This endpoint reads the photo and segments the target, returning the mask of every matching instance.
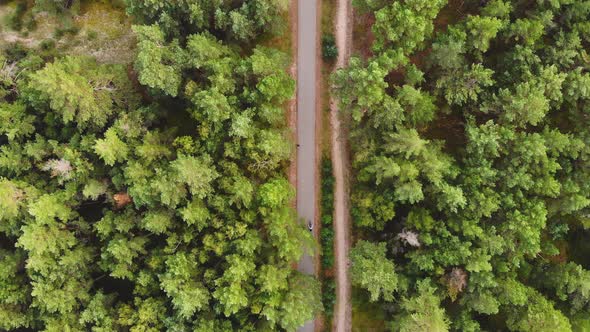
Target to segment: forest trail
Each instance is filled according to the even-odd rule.
[[[333,169],[335,180],[334,203],[335,258],[336,274],[336,306],[334,314],[333,330],[337,332],[351,332],[351,318],[352,312],[350,300],[350,282],[348,272],[348,256],[350,245],[350,223],[348,201],[347,163],[349,159],[346,143],[346,133],[340,121],[337,101],[332,97],[330,101],[330,114],[332,157]],[[351,53],[352,33],[352,10],[350,0],[338,0],[335,27],[335,39],[339,52],[336,64],[335,70],[347,65]]]

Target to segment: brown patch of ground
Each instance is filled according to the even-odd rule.
[[[441,9],[437,17],[435,18],[434,23],[435,31],[442,31],[446,30],[447,26],[453,24],[457,22],[471,11],[465,6],[465,0],[449,0],[447,5]]]
[[[442,110],[439,110],[435,120],[430,123],[428,127],[420,131],[425,138],[437,140],[441,140],[445,142],[444,151],[455,156],[465,147],[467,143],[465,135],[465,121],[462,115],[458,112],[446,113]]]
[[[356,13],[353,18],[353,37],[352,42],[353,46],[351,46],[355,55],[358,55],[365,59],[372,57],[372,46],[375,39],[374,35],[372,31],[372,26],[375,22],[375,18],[373,13],[364,13],[360,14]]]
[[[554,243],[557,248],[558,248],[559,252],[559,254],[553,256],[549,256],[543,255],[543,257],[553,264],[563,264],[567,263],[569,259],[568,252],[568,243],[565,241],[560,241],[556,243]]]
[[[325,269],[323,272],[323,276],[327,278],[333,278],[335,276],[335,272],[334,268],[330,268],[332,269]]]

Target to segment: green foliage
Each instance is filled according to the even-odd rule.
[[[135,106],[133,100],[127,94],[131,88],[130,83],[123,67],[114,65],[110,66],[98,66],[92,58],[66,57],[53,63],[48,63],[45,68],[32,74],[26,88],[28,101],[39,110],[43,110],[44,105],[49,105],[52,111],[61,117],[64,124],[75,121],[79,127],[93,126],[102,129],[115,112],[125,108]]]
[[[386,258],[386,243],[381,243],[375,244],[365,241],[359,241],[351,251],[350,254],[351,266],[350,271],[352,284],[360,287],[369,291],[371,301],[377,301],[382,295],[384,300],[389,301],[393,301],[393,292],[397,289],[398,278],[395,272],[395,267],[393,263]]]
[[[199,0],[191,2],[183,1],[176,3],[162,3],[151,0],[125,0],[127,12],[141,21],[158,24],[168,36],[185,36],[189,34],[206,30],[220,34],[226,34],[228,39],[244,42],[251,41],[265,32],[277,32],[283,24],[280,14],[287,10],[288,2],[284,0],[251,0],[242,2],[238,4],[228,0],[221,0],[213,2],[206,0]]]
[[[322,304],[324,308],[324,313],[329,320],[333,315],[333,311],[335,307],[336,303],[336,284],[333,278],[325,279],[322,286]]]
[[[118,308],[118,322],[122,327],[127,328],[132,331],[152,331],[159,330],[164,328],[164,320],[166,316],[166,309],[164,301],[154,297],[148,297],[144,299],[135,296],[133,304],[126,304]]]
[[[544,95],[543,91],[539,86],[524,82],[516,86],[516,90],[512,92],[507,89],[501,89],[498,96],[494,99],[494,103],[488,107],[486,104],[486,109],[500,109],[501,115],[501,120],[519,126],[524,126],[528,124],[537,125],[544,117],[549,110],[549,102]]]
[[[182,218],[187,224],[192,225],[196,225],[197,229],[200,230],[207,226],[207,222],[210,217],[210,214],[207,208],[202,201],[196,200],[191,201],[193,202],[188,203],[186,207],[181,210],[180,211]]]
[[[571,331],[571,325],[567,318],[560,312],[553,308],[553,304],[545,299],[545,298],[537,292],[530,290],[528,299],[529,305],[521,309],[517,309],[513,312],[511,312],[507,321],[509,328],[514,331],[521,331],[526,332],[531,331]]]
[[[52,12],[61,12],[65,11],[74,5],[78,1],[72,0],[35,0],[35,10],[44,10]]]
[[[290,280],[289,284],[290,290],[287,294],[281,307],[280,325],[288,331],[294,330],[305,323],[307,317],[312,317],[322,310],[321,301],[321,290],[318,282],[310,276],[298,274],[295,274]]]
[[[1,289],[0,294],[0,328],[7,330],[11,330],[28,326],[31,322],[33,317],[24,310],[29,303],[31,289],[24,279],[26,277],[21,268],[25,258],[22,251],[9,252],[5,249],[0,252],[0,285]]]
[[[189,319],[197,310],[201,310],[207,306],[209,301],[209,292],[200,282],[195,281],[199,275],[195,265],[191,259],[184,253],[179,253],[167,259],[166,264],[167,268],[165,274],[160,277],[162,289],[166,292],[168,296],[172,298],[172,303],[182,317]]]
[[[338,56],[338,49],[336,45],[335,39],[333,35],[323,35],[322,38],[322,56],[324,60],[328,60],[331,61],[337,58]]]
[[[322,280],[322,303],[324,308],[324,312],[327,322],[331,321],[336,300],[335,281],[333,277],[328,276],[328,272],[334,267],[335,256],[334,249],[334,230],[333,226],[334,200],[334,179],[331,160],[327,157],[323,157],[321,163],[321,218],[320,240],[321,246],[321,262],[324,273],[324,277]]]
[[[133,27],[138,45],[133,68],[102,63],[87,56],[65,56],[59,43],[54,47],[46,43],[34,49],[16,44],[0,56],[0,261],[0,330],[87,331],[293,331],[321,311],[320,283],[312,277],[301,275],[292,268],[304,252],[314,250],[314,242],[291,206],[294,192],[284,173],[292,150],[283,110],[295,91],[295,83],[286,70],[291,60],[287,53],[254,43],[281,30],[288,3],[282,0],[165,2],[129,0],[126,9],[139,25]],[[79,1],[37,1],[34,13],[50,10],[47,21],[74,16]],[[77,33],[76,29],[61,30],[55,34]]]
[[[203,156],[199,158],[181,155],[172,163],[172,167],[176,172],[178,181],[187,185],[190,193],[195,197],[201,199],[205,197],[212,191],[211,182],[218,177],[218,173],[212,168],[210,158],[207,156]]]
[[[479,50],[477,51],[486,52],[489,48],[490,40],[495,38],[499,30],[504,26],[500,19],[493,17],[470,16],[466,21],[466,32],[468,32],[467,40],[471,42],[473,48]]]
[[[584,314],[588,309],[588,277],[582,257],[584,249],[578,242],[586,236],[590,203],[588,131],[588,72],[587,15],[590,9],[584,1],[496,1],[452,3],[414,0],[392,2],[359,0],[354,2],[360,11],[374,14],[372,55],[364,59],[352,58],[348,67],[336,71],[331,80],[348,128],[352,155],[351,214],[360,243],[389,249],[370,251],[390,262],[395,261],[395,279],[388,283],[403,300],[397,303],[376,303],[391,314],[392,330],[417,331],[477,331],[481,330],[538,331],[562,331],[583,330],[587,324]],[[356,273],[367,272],[366,285],[381,286],[377,281],[368,282],[368,277],[379,275],[369,263]]]
[[[476,102],[484,87],[492,86],[494,82],[492,78],[493,72],[492,70],[484,68],[481,64],[472,64],[471,68],[461,69],[459,73],[455,72],[446,74],[437,80],[436,85],[438,89],[442,90],[445,98],[449,104],[463,105],[468,102]]]
[[[112,166],[117,162],[123,161],[127,158],[128,152],[128,148],[126,144],[119,138],[115,129],[110,127],[105,134],[105,138],[96,140],[96,143],[94,147],[95,151],[99,156],[107,165]]]
[[[260,187],[259,195],[261,204],[264,206],[273,207],[277,207],[289,202],[294,196],[294,191],[291,186],[287,179],[282,178],[272,180]]]
[[[579,265],[572,262],[549,267],[551,269],[545,273],[546,278],[540,279],[540,283],[555,290],[557,298],[570,304],[570,310],[573,315],[587,308],[590,301],[590,272],[584,269]]]
[[[23,199],[25,198],[23,190],[19,188],[16,184],[4,178],[0,178],[0,220],[5,222],[9,222],[17,218],[19,214]]]
[[[446,0],[425,1],[427,0],[415,0],[406,2],[392,2],[391,4],[379,9],[375,13],[375,22],[373,25],[372,30],[376,38],[373,48],[376,51],[383,51],[388,47],[392,46],[403,50],[406,55],[423,47],[425,41],[432,33],[434,28],[432,21],[436,16],[439,10],[446,4]],[[370,7],[376,7],[372,3]]]
[[[106,295],[101,292],[97,292],[90,301],[87,308],[83,311],[79,318],[80,324],[84,324],[85,326],[90,327],[95,331],[106,331],[114,329],[116,322],[114,309],[112,306],[115,298],[111,295]]]
[[[482,14],[486,16],[496,17],[501,18],[505,18],[509,15],[512,10],[512,6],[510,1],[498,0],[493,0],[488,2],[484,8],[482,8]]]
[[[332,167],[331,160],[325,157],[321,160],[321,187],[321,222],[322,224],[320,234],[322,252],[321,256],[322,262],[322,267],[326,270],[333,268],[334,262],[334,230],[333,226],[334,198],[334,178],[332,172]]]
[[[170,45],[165,45],[165,37],[160,28],[156,25],[150,26],[137,26],[133,28],[138,37],[138,56],[135,62],[135,68],[140,73],[139,77],[139,81],[143,84],[155,89],[161,90],[166,94],[174,97],[178,94],[182,78],[181,71],[184,60],[184,51],[178,47],[178,42],[175,42]]]
[[[403,299],[401,305],[403,311],[400,315],[395,317],[392,327],[393,331],[407,332],[414,331],[431,331],[442,332],[449,331],[449,321],[444,310],[440,308],[440,299],[435,293],[435,288],[431,286],[427,280],[418,282],[417,291],[417,295],[413,297]]]
[[[95,180],[90,180],[84,187],[82,191],[83,196],[86,198],[93,199],[91,200],[96,200],[101,196],[105,194],[108,188],[106,183]]]
[[[143,217],[142,224],[143,228],[153,233],[157,234],[161,234],[166,232],[172,225],[174,221],[170,212],[165,210],[154,210],[149,212]]]
[[[16,31],[20,31],[22,29],[23,21],[23,17],[27,11],[27,7],[28,7],[26,2],[20,2],[18,3],[17,3],[13,13],[7,18],[8,24],[11,29]]]

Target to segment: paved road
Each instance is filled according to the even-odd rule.
[[[316,214],[316,179],[315,175],[316,157],[316,139],[315,135],[316,123],[316,69],[317,49],[316,45],[317,35],[317,0],[298,0],[298,18],[297,91],[297,139],[298,143],[297,168],[297,213],[306,220],[315,220]],[[315,268],[314,257],[305,254],[300,261],[298,267],[299,271],[308,274],[315,274]],[[302,332],[314,332],[314,321],[309,321],[302,327],[298,329]]]

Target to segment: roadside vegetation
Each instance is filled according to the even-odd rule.
[[[336,298],[336,287],[334,271],[335,258],[334,245],[334,226],[333,222],[334,208],[334,179],[332,167],[330,136],[331,127],[329,118],[330,114],[330,78],[338,52],[333,33],[336,0],[321,0],[321,32],[319,53],[321,58],[321,93],[319,97],[321,101],[321,160],[320,168],[321,184],[320,218],[321,224],[320,236],[321,260],[322,301],[324,310],[323,331],[331,331],[333,327],[332,323]]]
[[[333,221],[334,199],[334,178],[332,172],[332,165],[330,159],[323,157],[321,164],[321,225],[320,238],[322,251],[321,252],[322,280],[322,301],[324,309],[325,321],[325,331],[331,330],[331,325],[336,297],[335,290],[334,267],[335,262],[334,251],[334,236]]]
[[[336,9],[336,0],[322,0],[321,16],[321,27],[320,46],[322,48],[319,52],[321,59],[321,92],[320,96],[321,104],[321,129],[321,133],[322,155],[330,160],[330,120],[329,122],[331,93],[330,84],[330,77],[333,71],[335,62],[337,55],[337,49],[335,45],[334,34],[334,16]],[[324,47],[328,45],[328,56],[324,56]],[[329,50],[333,46],[335,53]],[[327,44],[325,39],[328,39]]]
[[[285,175],[293,147],[286,124],[285,105],[294,93],[295,83],[287,72],[290,55],[272,46],[270,34],[290,33],[283,27],[287,1],[268,0],[191,2],[128,0],[122,3],[62,0],[39,0],[7,4],[8,25],[1,26],[2,50],[0,57],[0,272],[0,331],[293,331],[322,310],[320,282],[292,268],[306,249],[314,247],[309,231],[299,223],[291,204],[294,192]],[[117,24],[99,29],[103,15]],[[118,58],[117,47],[129,52]]]
[[[335,43],[335,39],[334,35],[330,34],[324,34],[322,37],[321,43],[322,47],[322,57],[325,61],[332,62],[338,57],[338,49]]]
[[[356,291],[355,304],[367,301],[379,307],[373,310],[391,331],[590,331],[590,265],[580,239],[588,236],[590,208],[590,138],[588,108],[590,104],[590,24],[590,4],[586,1],[457,1],[433,0],[378,1],[354,0],[357,12],[371,18],[370,50],[352,58],[349,66],[331,77],[335,93],[350,124],[353,172],[351,206],[357,241],[351,252],[350,276]],[[353,326],[372,326],[366,320],[365,309],[355,307]]]

